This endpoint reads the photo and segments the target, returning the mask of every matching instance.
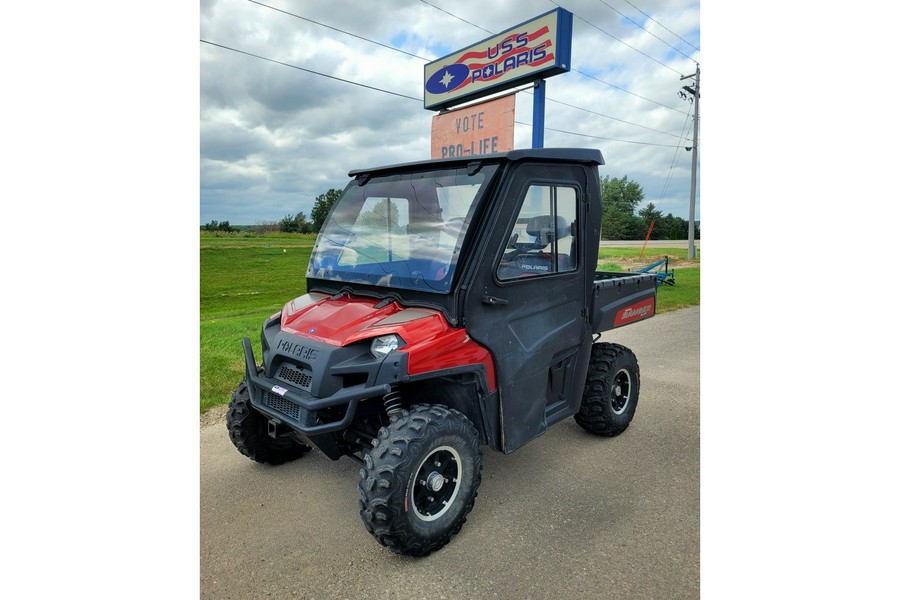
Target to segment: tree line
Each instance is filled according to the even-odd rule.
[[[332,188],[316,197],[309,219],[302,210],[295,215],[286,215],[278,224],[279,231],[290,233],[318,233],[322,228],[330,210],[341,194],[341,190]]]
[[[645,239],[649,231],[651,240],[680,240],[688,238],[688,220],[668,214],[664,216],[651,201],[638,211],[638,206],[644,199],[643,189],[637,182],[629,181],[627,175],[620,178],[611,178],[607,176],[601,180],[603,208],[603,214],[601,228],[601,238],[607,240],[638,240]],[[699,227],[695,227],[695,238],[700,239]]]
[[[603,210],[601,237],[606,240],[637,240],[646,238],[649,231],[651,240],[679,240],[688,238],[688,221],[670,213],[664,216],[651,201],[638,211],[638,207],[644,199],[643,189],[637,182],[628,180],[627,175],[620,178],[605,177],[601,179]],[[289,214],[279,221],[257,223],[251,229],[258,232],[275,231],[290,233],[319,233],[333,205],[340,196],[341,191],[333,188],[316,197],[309,218],[301,211],[293,215]],[[207,231],[238,231],[227,221],[212,221],[201,228]],[[699,227],[695,227],[695,238],[700,239]]]
[[[341,190],[332,188],[316,197],[314,204],[309,217],[302,211],[295,214],[289,214],[278,221],[261,221],[250,227],[242,226],[233,226],[227,221],[219,222],[214,220],[207,223],[200,228],[205,231],[235,232],[248,229],[256,233],[276,232],[293,233],[319,233],[332,206],[340,196]]]
[[[229,221],[217,222],[219,221],[213,220],[204,225],[202,229],[206,231],[214,231],[231,232],[238,231],[236,227],[230,225]]]

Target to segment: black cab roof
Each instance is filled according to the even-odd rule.
[[[488,162],[515,161],[531,159],[535,160],[586,163],[601,165],[606,164],[599,149],[577,148],[541,148],[537,149],[519,149],[502,153],[420,161],[363,169],[354,169],[347,174],[352,177],[363,174],[370,174],[385,171],[418,169],[424,167],[438,167],[454,165],[467,165],[471,163]]]

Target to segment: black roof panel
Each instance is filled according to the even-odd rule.
[[[573,148],[541,148],[539,149],[520,149],[507,152],[475,156],[421,161],[362,169],[351,170],[348,175],[352,177],[361,174],[373,174],[377,172],[399,170],[416,169],[424,167],[436,167],[463,166],[473,162],[490,162],[513,161],[530,159],[554,161],[590,163],[601,165],[606,164],[599,149]]]

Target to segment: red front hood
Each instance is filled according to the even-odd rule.
[[[439,312],[423,309],[405,309],[394,302],[376,309],[377,300],[345,295],[333,301],[330,296],[314,293],[305,295],[288,302],[282,310],[281,327],[283,331],[337,346],[344,346],[357,341],[396,332],[408,344],[414,341],[411,337],[421,339],[423,335],[430,337],[445,329],[446,325]],[[406,325],[416,320],[414,337]]]

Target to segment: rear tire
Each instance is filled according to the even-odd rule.
[[[268,419],[251,406],[248,384],[245,379],[233,393],[226,417],[226,423],[230,439],[237,449],[244,455],[257,462],[273,465],[278,465],[298,458],[310,450],[310,447],[288,438],[274,439],[268,435]]]
[[[607,437],[619,435],[627,429],[635,413],[640,389],[640,375],[637,359],[631,350],[621,345],[609,343],[599,343],[592,346],[589,370],[582,398],[580,410],[574,417],[577,423],[586,430],[594,434]]]
[[[381,428],[371,450],[365,455],[365,466],[359,471],[360,516],[367,529],[378,542],[400,555],[424,556],[444,546],[461,528],[473,506],[481,480],[482,455],[477,432],[471,422],[459,411],[440,405],[418,405],[403,413],[388,426]]]

